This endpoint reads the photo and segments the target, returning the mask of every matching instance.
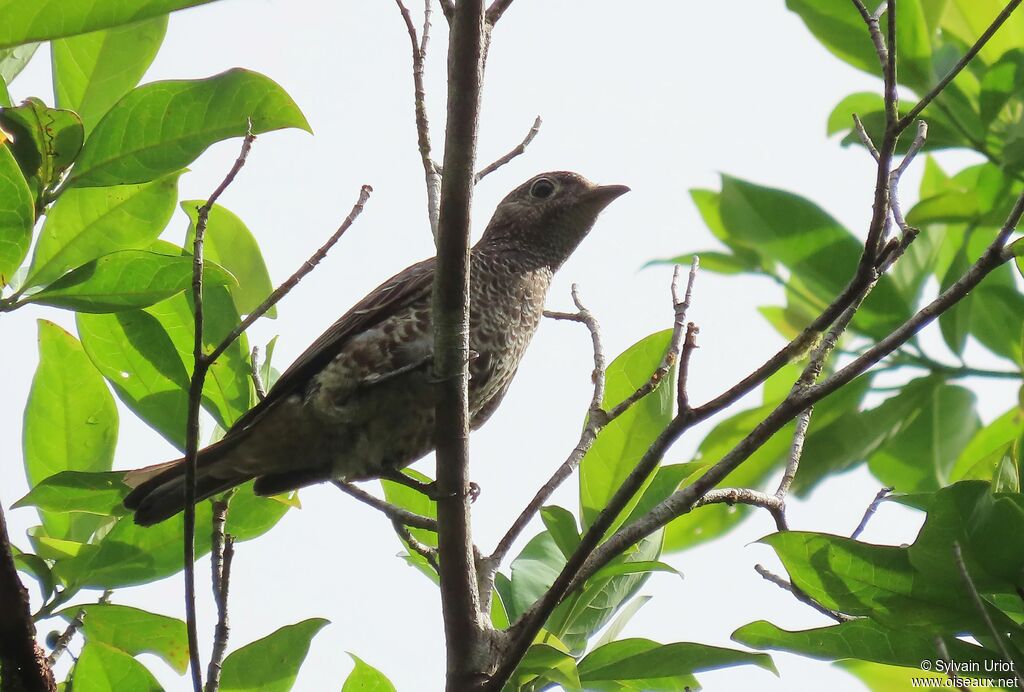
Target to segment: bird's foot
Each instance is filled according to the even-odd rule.
[[[456,496],[456,493],[446,493],[441,491],[436,481],[425,483],[414,479],[399,471],[393,470],[389,470],[381,475],[381,477],[409,487],[423,494],[435,502],[444,499]],[[480,488],[478,484],[470,481],[469,485],[468,496],[471,502],[475,502],[480,494]]]

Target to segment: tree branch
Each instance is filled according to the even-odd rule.
[[[380,511],[391,520],[407,526],[437,532],[438,528],[437,521],[431,518],[413,513],[382,500],[350,483],[336,480],[331,483],[350,496]]]
[[[19,579],[3,511],[0,505],[0,603],[3,609],[3,615],[0,619],[0,691],[5,692],[55,692],[56,684],[45,654],[35,639],[36,632],[32,618],[28,591]]]
[[[233,490],[212,502],[211,566],[212,572],[211,582],[218,615],[211,658],[208,666],[205,692],[215,692],[219,689],[222,666],[230,632],[228,613],[231,567],[234,554],[234,537],[225,532],[230,497],[234,494]]]
[[[537,135],[542,124],[541,116],[537,116],[532,126],[521,143],[507,153],[478,172],[475,177],[474,182],[478,183],[485,177],[496,170],[524,153],[526,149]]]
[[[487,10],[486,15],[486,22],[493,27],[497,22],[512,3],[513,0],[494,0]]]
[[[484,671],[491,666],[489,625],[481,612],[470,523],[468,433],[469,291],[471,207],[486,36],[483,0],[460,0],[451,21],[448,62],[448,110],[437,241],[437,264],[433,289],[434,373],[436,381],[435,436],[437,465],[436,476],[440,498],[437,502],[439,550],[441,554],[439,575],[447,654],[447,690],[467,690],[476,685]]]
[[[868,523],[877,510],[879,506],[894,489],[891,487],[882,487],[878,492],[873,500],[865,511],[859,523],[852,533],[850,538],[855,540],[859,537],[866,527]]]
[[[791,593],[798,600],[830,618],[840,623],[846,622],[855,619],[845,614],[830,609],[822,605],[808,595],[801,589],[785,579],[775,574],[760,564],[755,564],[754,569],[762,578]]]

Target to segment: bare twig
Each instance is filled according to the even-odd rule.
[[[691,411],[689,403],[688,389],[689,367],[693,352],[698,346],[696,338],[699,333],[699,328],[691,321],[688,325],[681,353],[677,381],[677,409],[681,412],[687,412]]]
[[[968,685],[960,678],[956,674],[956,666],[952,660],[944,640],[941,636],[935,636],[935,643],[936,649],[942,661],[946,663],[946,667],[947,674],[955,688],[964,691],[969,690]]]
[[[853,119],[855,127],[855,131],[862,143],[869,152],[876,163],[879,161],[879,153],[874,143],[871,139],[864,126],[863,123],[857,114],[853,114]]]
[[[217,200],[234,180],[246,161],[255,138],[250,121],[239,155],[222,182],[199,209],[197,214],[193,244],[193,267],[192,288],[194,327],[193,356],[194,364],[188,396],[188,414],[186,428],[184,534],[185,609],[193,692],[201,692],[203,687],[199,656],[195,593],[195,532],[196,472],[199,444],[199,417],[206,374],[214,358],[207,359],[204,348],[203,272],[203,246],[209,213]]]
[[[0,672],[5,690],[23,690],[27,692],[55,692],[56,684],[45,654],[35,639],[36,630],[32,619],[28,592],[18,576],[4,514],[0,504],[0,601],[3,605],[3,615],[0,619]]]
[[[889,176],[890,196],[890,202],[894,221],[903,233],[912,232],[903,215],[898,192],[899,180],[924,145],[927,137],[928,127],[926,121],[919,121],[916,136],[899,166],[892,170]]]
[[[266,389],[260,373],[260,364],[259,362],[260,350],[258,346],[254,345],[251,350],[250,367],[250,373],[257,399],[261,401],[266,398]]]
[[[1022,0],[1011,0],[964,55],[939,82],[904,115],[900,118],[896,124],[897,129],[901,131],[907,128],[918,116],[956,77],[977,55],[1020,4]]]
[[[413,551],[422,556],[435,571],[439,571],[439,566],[437,556],[437,550],[423,543],[415,538],[407,526],[401,522],[397,520],[392,522],[394,529],[404,543]]]
[[[308,274],[319,264],[350,227],[362,212],[373,190],[370,185],[363,185],[357,200],[348,215],[330,238],[296,271],[238,325],[228,335],[223,341],[206,356],[206,360],[212,362],[225,352],[235,340],[283,298]]]
[[[212,502],[211,566],[212,570],[212,585],[218,616],[215,632],[213,649],[208,667],[205,692],[215,692],[219,689],[222,664],[227,647],[230,630],[228,611],[231,567],[234,553],[234,537],[225,532],[230,497],[234,494],[233,490]]]
[[[493,631],[481,608],[470,523],[470,489],[468,444],[469,276],[471,208],[486,38],[483,0],[459,0],[452,19],[449,39],[447,121],[437,240],[437,256],[432,298],[433,333],[434,341],[436,481],[440,496],[437,502],[438,546],[441,555],[439,576],[446,645],[448,690],[470,690],[491,662]]]
[[[724,488],[710,491],[694,504],[694,508],[715,504],[726,504],[730,506],[737,504],[744,504],[765,509],[772,515],[778,531],[789,531],[785,513],[785,505],[784,498],[748,488]]]
[[[336,480],[331,482],[341,490],[352,497],[380,511],[393,521],[408,526],[437,532],[437,523],[434,519],[413,513],[382,500],[350,483]]]
[[[537,116],[532,126],[521,143],[504,155],[482,169],[475,175],[475,183],[479,183],[482,179],[502,166],[508,163],[518,156],[522,155],[538,133],[542,123],[541,117]]]
[[[412,51],[412,71],[414,86],[414,107],[418,147],[424,172],[428,205],[428,216],[433,236],[437,241],[441,182],[441,177],[437,167],[432,158],[429,121],[427,112],[424,82],[424,68],[426,51],[429,40],[429,17],[430,1],[426,0],[422,41],[418,36],[409,11],[402,0],[395,0],[404,20],[410,40]],[[442,2],[442,8],[447,17],[448,12]]]
[[[494,0],[487,10],[486,15],[486,20],[488,24],[492,26],[497,23],[497,22],[512,3],[513,0]]]
[[[764,579],[793,594],[797,599],[821,613],[834,620],[840,623],[846,622],[855,619],[845,614],[834,611],[822,605],[808,595],[803,591],[787,580],[775,574],[759,563],[754,566],[755,571]]]
[[[52,668],[67,649],[74,636],[83,626],[86,615],[86,611],[83,607],[75,615],[69,623],[63,633],[59,636],[54,644],[53,649],[47,658],[47,664]],[[105,604],[109,602],[114,590],[106,589],[98,600],[98,604]]]
[[[889,487],[883,487],[876,495],[865,511],[859,523],[850,536],[851,539],[857,539],[865,529],[868,523],[875,513],[880,505],[893,490],[895,488]]]
[[[1010,664],[1013,669],[1018,688],[1024,689],[1024,677],[1013,665],[1014,659],[1011,655],[1005,641],[1006,636],[997,629],[967,567],[959,542],[954,541],[953,546],[954,559],[966,586],[971,599],[976,609],[981,616],[989,633],[995,642],[1003,659]]]

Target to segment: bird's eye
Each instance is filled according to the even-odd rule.
[[[555,190],[555,185],[549,178],[540,178],[534,182],[530,189],[530,195],[535,198],[544,199],[551,197]]]

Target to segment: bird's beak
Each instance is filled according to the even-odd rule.
[[[595,187],[587,192],[586,196],[603,208],[622,195],[630,191],[630,187],[623,185],[603,185]]]

